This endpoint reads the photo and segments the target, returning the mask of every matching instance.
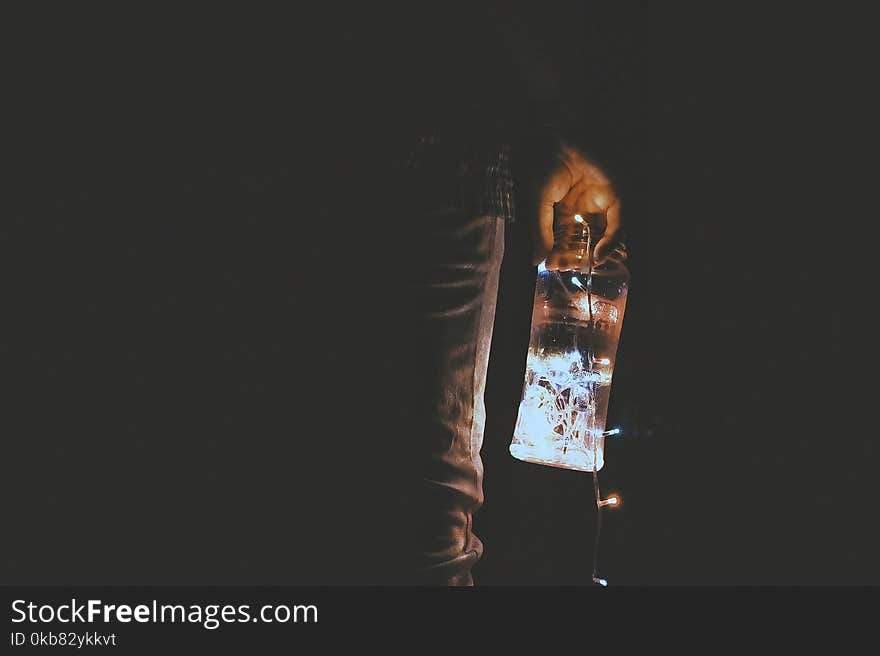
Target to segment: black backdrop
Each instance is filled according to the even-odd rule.
[[[599,568],[616,583],[807,584],[877,582],[874,465],[875,445],[866,431],[844,427],[850,417],[839,408],[848,384],[842,376],[841,304],[830,299],[845,292],[847,277],[832,264],[845,219],[824,208],[831,170],[847,159],[826,160],[824,141],[835,129],[845,103],[820,92],[832,72],[846,76],[811,45],[819,32],[833,39],[833,28],[817,28],[814,15],[740,7],[699,11],[668,8],[609,16],[585,43],[584,63],[591,70],[589,95],[621,163],[633,280],[615,373],[610,414],[627,436],[608,445],[604,486],[620,492],[625,505],[606,514]],[[522,347],[527,272],[511,271],[503,277],[502,306],[489,392],[490,418],[485,452],[487,505],[481,519],[485,539],[504,546],[488,554],[481,571],[488,580],[588,582],[594,509],[584,510],[593,488],[586,477],[522,465],[505,454],[519,391],[512,352]]]
[[[339,364],[340,350],[321,338],[322,308],[311,304],[334,262],[338,182],[322,175],[341,154],[315,136],[356,109],[308,102],[310,86],[324,71],[309,46],[307,22],[248,13],[218,29],[207,16],[185,26],[171,14],[83,16],[71,10],[22,21],[8,88],[11,169],[2,227],[4,427],[4,582],[313,582],[298,557],[321,558],[308,525],[325,497],[357,495],[342,475],[318,480],[310,463],[328,451],[299,437],[326,424],[302,419],[324,378],[310,374]],[[600,565],[611,584],[878,583],[872,437],[859,431],[841,430],[841,306],[833,302],[822,249],[830,218],[811,181],[819,161],[822,129],[835,121],[833,101],[821,90],[831,65],[813,48],[820,18],[739,6],[723,11],[688,8],[582,9],[583,41],[566,77],[595,120],[606,159],[623,187],[633,281],[613,387],[610,421],[623,427],[624,438],[609,444],[602,485],[621,494],[624,506],[606,514]],[[513,238],[506,257],[487,393],[485,506],[476,519],[487,553],[475,573],[478,583],[588,583],[595,515],[588,476],[515,462],[507,452],[520,389],[534,272]],[[364,313],[370,293],[393,293],[393,283],[369,276],[373,252],[348,267],[364,302],[343,316],[347,323],[382,320]],[[268,38],[272,26],[297,38]]]

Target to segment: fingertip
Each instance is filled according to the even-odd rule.
[[[533,266],[537,266],[546,260],[549,256],[552,250],[543,247],[539,247],[533,252],[532,257],[532,262]]]
[[[607,238],[600,241],[596,246],[594,250],[594,263],[597,265],[607,261],[613,258],[622,261],[626,259],[626,253],[618,250],[619,242],[617,239]]]
[[[593,255],[594,263],[598,264],[605,260],[613,249],[611,248],[609,243],[603,240],[596,245],[594,249]]]

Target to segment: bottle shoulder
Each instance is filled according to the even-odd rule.
[[[610,267],[598,267],[591,272],[580,268],[552,269],[539,269],[536,290],[540,295],[556,297],[560,292],[563,297],[568,297],[592,295],[598,297],[613,300],[625,295],[628,289],[630,278],[628,269],[622,265]]]
[[[547,266],[543,261],[538,267],[538,274],[539,278],[543,275],[556,274],[550,277],[563,277],[567,275],[589,276],[595,279],[611,279],[629,282],[631,276],[628,268],[622,261],[607,261],[602,264],[591,269],[585,262],[582,266],[577,262],[566,262],[561,266]]]

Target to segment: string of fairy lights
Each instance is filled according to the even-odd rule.
[[[607,588],[608,580],[598,576],[598,562],[603,508],[609,507],[614,508],[619,506],[620,500],[616,494],[602,500],[599,484],[597,464],[597,458],[598,440],[593,439],[593,465],[592,472],[594,492],[597,514],[593,557],[592,582]],[[583,235],[586,239],[585,247],[577,257],[581,259],[585,250],[588,260],[588,270],[586,284],[584,288],[587,293],[587,304],[590,325],[593,325],[593,312],[592,289],[594,268],[592,235],[589,225],[580,214],[574,214],[574,220],[582,225]],[[601,433],[602,438],[617,436],[622,432],[618,427]],[[582,286],[580,282],[575,277],[573,280],[578,286]]]
[[[619,506],[620,502],[620,497],[614,494],[602,500],[598,478],[598,471],[595,465],[595,458],[592,472],[595,501],[597,508],[597,515],[593,557],[592,578],[592,582],[607,588],[608,583],[606,579],[598,576],[598,560],[600,540],[602,514],[603,508],[609,507],[614,508]],[[601,433],[603,438],[618,436],[622,433],[618,427]],[[597,449],[594,443],[594,452]]]

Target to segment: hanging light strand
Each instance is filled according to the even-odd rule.
[[[592,472],[594,493],[597,510],[596,529],[595,536],[593,558],[592,581],[597,584],[607,588],[608,583],[607,580],[598,576],[598,559],[600,543],[602,516],[603,507],[609,507],[613,508],[619,506],[620,500],[617,495],[613,495],[603,500],[601,495],[595,458],[598,440],[594,441],[594,463]],[[621,432],[619,428],[615,428],[602,433],[602,437],[617,435]]]
[[[593,438],[593,468],[592,472],[595,501],[597,509],[596,527],[593,558],[592,581],[606,588],[608,584],[607,580],[598,576],[598,559],[600,543],[602,516],[603,507],[617,507],[619,503],[619,497],[612,495],[606,499],[602,499],[599,485],[597,465],[597,454],[599,439]],[[589,313],[589,324],[592,331],[593,327],[592,285],[594,271],[593,244],[592,233],[589,225],[578,213],[574,217],[575,221],[583,225],[588,261],[588,273],[586,289],[587,293],[587,305]],[[601,434],[602,438],[620,435],[620,428],[614,428]],[[594,363],[592,355],[590,361],[591,369]],[[603,359],[602,364],[608,364],[608,359]]]

